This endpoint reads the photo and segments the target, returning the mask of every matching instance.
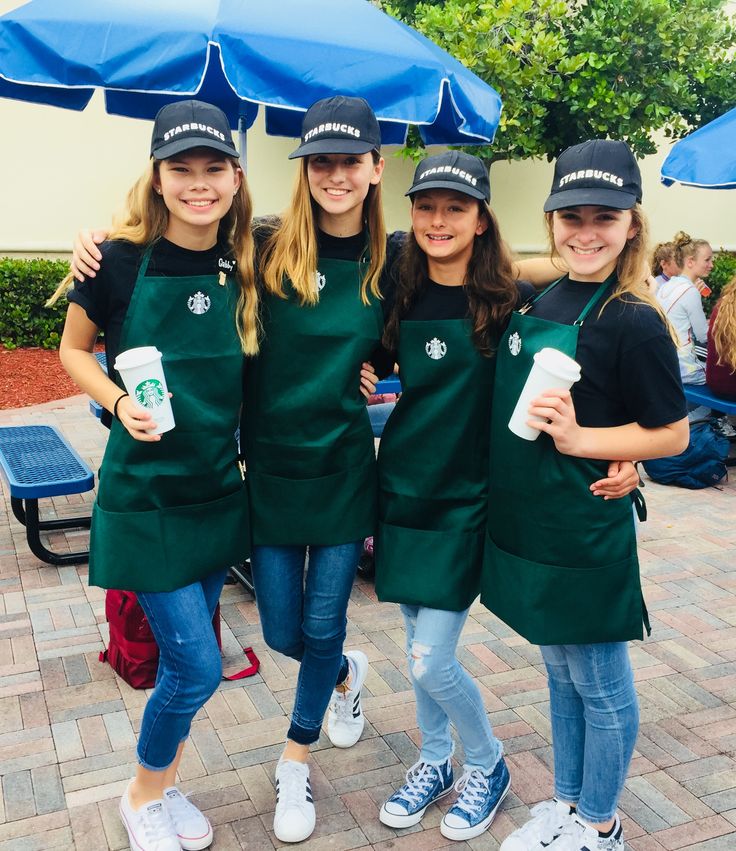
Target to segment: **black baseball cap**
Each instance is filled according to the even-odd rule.
[[[596,139],[572,146],[563,151],[556,161],[551,192],[544,205],[544,211],[549,212],[568,207],[588,205],[605,206],[617,209],[629,209],[642,200],[642,182],[639,167],[629,146],[624,141]]]
[[[169,104],[160,109],[155,118],[151,144],[151,156],[158,160],[166,159],[179,153],[197,147],[211,148],[232,157],[238,158],[239,154],[233,143],[229,122],[224,112],[214,105],[199,100],[186,100]]]
[[[340,95],[320,100],[313,104],[306,112],[302,124],[301,145],[289,155],[289,159],[299,158],[315,154],[363,154],[375,150],[380,150],[381,142],[380,128],[373,110],[365,99]]]
[[[421,191],[436,189],[446,189],[456,191],[486,202],[490,201],[490,184],[488,171],[482,160],[475,156],[459,151],[448,151],[448,152],[426,158],[417,165],[412,185],[405,195],[409,196]]]

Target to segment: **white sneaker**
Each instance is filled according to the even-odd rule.
[[[564,829],[562,834],[550,847],[550,851],[602,851],[624,851],[623,829],[617,814],[611,836],[602,837],[596,829],[584,823],[577,815],[573,815]]]
[[[285,759],[282,756],[277,765],[275,774],[276,784],[276,806],[274,816],[274,831],[276,838],[283,842],[299,842],[308,838],[314,830],[316,818],[309,777],[309,768],[307,764]]]
[[[328,716],[327,729],[328,738],[335,747],[344,748],[351,747],[359,740],[364,728],[365,720],[361,705],[361,691],[368,672],[368,658],[362,651],[349,651],[345,654],[350,663],[351,685],[346,691],[334,690],[330,704]]]
[[[181,846],[173,823],[163,800],[159,799],[147,803],[138,810],[133,810],[129,797],[129,784],[121,800],[119,810],[122,821],[127,830],[131,851],[181,851]]]
[[[185,851],[200,851],[209,847],[213,840],[213,831],[210,822],[203,814],[186,796],[182,795],[175,785],[164,790],[164,801],[175,828],[181,848]]]
[[[568,806],[554,799],[542,802],[531,808],[530,813],[532,818],[506,838],[501,845],[500,851],[543,851],[562,835],[564,828],[571,822],[573,817]],[[557,850],[557,843],[553,846]]]

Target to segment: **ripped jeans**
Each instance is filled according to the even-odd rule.
[[[410,676],[416,696],[417,720],[422,736],[420,759],[431,764],[442,764],[453,754],[453,744],[450,732],[450,722],[454,725],[465,751],[465,769],[476,768],[487,774],[494,769],[503,752],[501,743],[494,735],[477,685],[455,657],[458,640],[469,611],[456,612],[402,604],[400,608],[405,619]]]

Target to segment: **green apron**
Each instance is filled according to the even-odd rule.
[[[375,544],[376,590],[379,599],[452,611],[463,611],[479,594],[487,508],[489,427],[495,358],[483,357],[473,345],[469,320],[440,320],[436,321],[402,321],[400,328],[399,358],[403,393],[385,427],[379,450],[379,527]]]
[[[575,358],[579,329],[591,311],[610,290],[611,278],[594,289],[594,295],[573,325],[566,325],[515,312],[499,346],[492,412],[488,525],[481,602],[533,644],[578,644],[642,639],[642,621],[646,616],[640,583],[631,499],[604,500],[593,495],[588,486],[608,473],[606,462],[568,456],[558,452],[550,436],[542,432],[535,442],[519,438],[508,429],[508,422],[533,361],[533,355],[544,347],[554,347]],[[536,298],[543,297],[557,282]]]
[[[383,321],[381,302],[372,298],[368,306],[360,301],[360,289],[366,263],[333,259],[320,259],[318,277],[321,295],[316,306],[301,305],[287,284],[288,298],[267,294],[263,298],[264,339],[259,355],[248,362],[243,423],[243,446],[250,499],[253,543],[257,545],[336,545],[361,539],[374,533],[377,489],[374,442],[365,402],[359,388],[361,362],[368,360],[381,338]]]
[[[220,285],[217,276],[144,277],[152,249],[144,254],[122,330],[120,350],[155,344],[162,354],[176,425],[157,442],[134,441],[117,419],[113,421],[100,473],[97,499],[94,507],[90,546],[90,583],[101,587],[150,592],[169,591],[182,587],[249,557],[250,546],[247,494],[237,464],[236,432],[242,391],[243,357],[235,321],[238,290],[233,278]]]

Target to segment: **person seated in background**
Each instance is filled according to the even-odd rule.
[[[720,297],[714,308],[710,318],[706,368],[706,383],[713,393],[730,401],[736,401],[736,275],[723,289]]]
[[[656,293],[660,286],[668,281],[673,277],[680,274],[680,269],[675,260],[675,246],[673,242],[663,242],[656,245],[653,253],[652,260],[653,292]]]
[[[678,356],[683,384],[704,384],[706,380],[704,367],[697,357],[695,351],[696,341],[704,345],[707,339],[708,325],[704,312],[700,293],[695,282],[709,274],[713,267],[712,250],[708,242],[701,239],[694,239],[680,231],[674,238],[674,261],[681,271],[661,284],[655,293],[679,339]],[[698,416],[708,416],[704,411],[698,411]]]

